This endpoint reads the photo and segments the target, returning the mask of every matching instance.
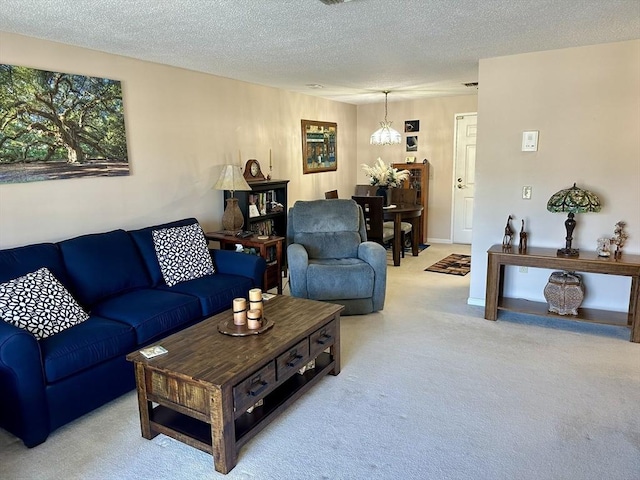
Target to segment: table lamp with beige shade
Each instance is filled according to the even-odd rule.
[[[226,190],[230,191],[230,197],[226,199],[226,207],[222,219],[222,225],[224,230],[235,232],[240,231],[244,224],[244,217],[238,205],[238,199],[234,197],[234,191],[248,191],[252,190],[248,183],[247,183],[239,166],[229,165],[225,165],[218,180],[214,186],[215,189],[222,190]]]

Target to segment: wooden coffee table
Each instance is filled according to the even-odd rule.
[[[265,316],[276,324],[265,333],[241,337],[230,336],[219,333],[217,325],[232,316],[231,309],[157,342],[169,352],[148,360],[137,351],[126,357],[134,363],[137,387],[142,437],[150,439],[161,433],[213,455],[215,470],[226,474],[236,465],[239,449],[267,425],[280,413],[327,374],[337,375],[340,371],[340,313],[344,307],[329,303],[278,295],[264,303]],[[300,369],[315,359],[315,367],[300,373]]]

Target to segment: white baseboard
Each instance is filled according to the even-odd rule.
[[[428,238],[427,238],[427,243],[449,244],[450,244],[454,243],[449,239]]]
[[[485,305],[485,300],[484,298],[480,298],[468,297],[467,302],[467,304],[476,306],[480,306],[484,307]]]

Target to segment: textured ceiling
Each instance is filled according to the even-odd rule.
[[[461,83],[478,81],[478,59],[521,53],[636,39],[640,38],[640,0],[353,0],[334,5],[326,5],[318,0],[3,0],[0,9],[0,30],[213,74],[355,104],[384,101],[383,90],[390,90],[389,101],[422,97],[470,93]],[[309,84],[320,84],[325,88],[311,89]]]

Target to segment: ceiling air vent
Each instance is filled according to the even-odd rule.
[[[332,5],[350,2],[352,0],[320,0],[323,4],[328,5]]]

